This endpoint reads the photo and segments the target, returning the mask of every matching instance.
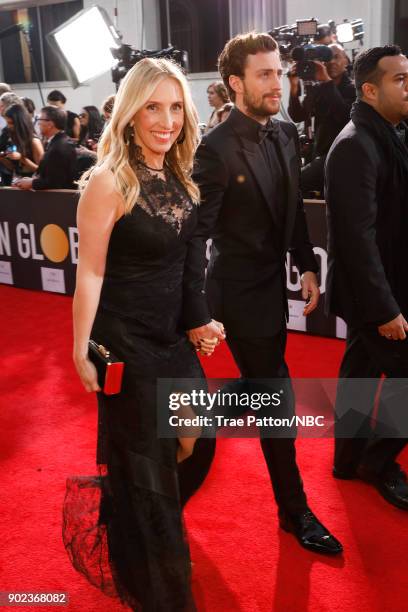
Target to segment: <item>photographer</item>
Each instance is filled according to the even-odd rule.
[[[347,68],[349,61],[344,49],[339,44],[331,44],[332,59],[326,63],[315,61],[316,69],[315,78],[317,82],[308,88],[302,103],[299,98],[301,93],[300,80],[297,75],[296,62],[288,75],[290,82],[290,95],[288,113],[294,122],[301,122],[315,116],[315,129],[314,160],[302,169],[302,190],[305,197],[312,191],[323,193],[324,181],[324,165],[326,156],[334,140],[349,120],[351,107],[356,97],[355,87],[347,72]]]

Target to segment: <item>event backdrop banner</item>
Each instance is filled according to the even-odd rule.
[[[343,320],[334,316],[327,317],[324,313],[326,292],[327,262],[327,239],[326,206],[324,201],[305,200],[305,208],[309,232],[311,241],[314,246],[314,251],[318,261],[320,270],[318,276],[320,291],[320,298],[318,308],[307,317],[303,315],[304,301],[301,296],[300,277],[291,255],[287,254],[287,284],[289,308],[289,329],[307,332],[320,335],[342,338],[346,337],[346,326]]]
[[[12,189],[0,188],[0,283],[13,285],[17,287],[61,293],[72,295],[75,287],[75,276],[78,251],[78,233],[76,225],[76,210],[79,196],[77,192],[69,191],[59,191],[25,192]],[[324,308],[327,264],[325,202],[306,201],[305,206],[311,240],[320,265],[319,278],[321,297],[318,308],[308,317],[303,316],[304,301],[301,295],[300,278],[290,253],[287,257],[287,282],[290,318],[288,328],[295,330],[333,337],[345,337],[346,329],[343,321],[335,317],[327,318],[324,314]]]
[[[71,191],[46,191],[42,192],[24,191],[2,188],[0,192],[0,282],[24,288],[62,293],[72,295],[75,287],[75,275],[77,259],[78,232],[76,226],[76,211],[79,193]]]

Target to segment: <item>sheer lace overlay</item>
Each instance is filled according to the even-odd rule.
[[[135,169],[141,185],[141,192],[137,204],[140,207],[147,213],[152,216],[158,216],[175,229],[179,235],[185,221],[190,215],[194,206],[184,187],[176,178],[165,164],[163,170],[155,171],[147,167],[141,154],[139,154],[135,162]]]

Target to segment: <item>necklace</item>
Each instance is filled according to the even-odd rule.
[[[147,164],[140,160],[138,160],[140,164],[147,168],[148,169],[155,172],[163,172],[164,170],[164,166],[161,168],[153,168],[147,165]]]

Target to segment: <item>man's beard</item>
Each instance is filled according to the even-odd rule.
[[[265,102],[263,98],[258,99],[251,95],[248,90],[244,86],[243,103],[247,110],[250,115],[261,118],[265,118],[271,116],[272,112]]]

